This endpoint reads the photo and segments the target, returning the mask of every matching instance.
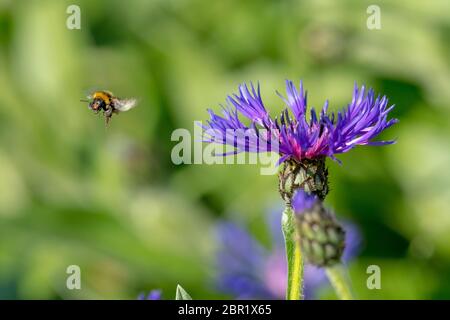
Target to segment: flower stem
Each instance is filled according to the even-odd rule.
[[[299,300],[303,299],[303,262],[300,245],[297,238],[296,231],[294,214],[291,207],[287,206],[282,215],[282,228],[285,241],[285,245],[288,268],[288,273],[286,297],[287,300]]]
[[[353,300],[354,298],[351,289],[350,280],[348,276],[347,271],[342,264],[339,264],[326,268],[326,273],[338,297],[342,300]]]

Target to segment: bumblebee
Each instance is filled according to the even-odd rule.
[[[89,100],[80,100],[84,102],[89,102],[89,108],[97,114],[101,111],[103,111],[104,119],[107,126],[113,114],[118,114],[118,113],[127,111],[135,107],[137,102],[135,98],[127,99],[121,99],[114,96],[112,92],[106,91],[95,91],[86,98]]]

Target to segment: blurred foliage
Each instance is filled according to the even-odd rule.
[[[382,30],[366,29],[368,1],[295,0],[206,1],[194,0],[26,1],[0,0],[0,298],[19,299],[92,298],[135,299],[139,292],[162,288],[164,297],[172,299],[178,282],[195,298],[222,298],[213,286],[214,224],[219,219],[230,219],[249,226],[259,238],[268,239],[264,221],[267,208],[280,208],[275,176],[260,176],[258,167],[247,165],[173,165],[170,159],[172,130],[183,127],[193,131],[193,120],[206,120],[206,107],[217,107],[243,81],[260,81],[266,104],[276,113],[282,105],[274,90],[283,91],[284,79],[303,80],[309,92],[309,104],[319,108],[328,97],[332,108],[342,108],[350,99],[354,82],[364,83],[389,97],[401,122],[384,135],[398,137],[397,145],[380,148],[360,148],[340,157],[344,165],[329,162],[332,191],[327,201],[340,215],[354,220],[362,227],[366,246],[359,260],[350,267],[359,298],[450,298],[450,171],[449,123],[450,107],[450,3],[446,1],[380,1]],[[106,88],[123,97],[136,96],[140,102],[135,110],[113,118],[109,128],[80,101],[93,88]],[[66,290],[66,267],[73,264],[81,266],[82,290]],[[382,290],[366,289],[366,268],[375,263],[382,269]],[[66,29],[66,7],[77,3],[81,9],[81,30]],[[330,290],[325,289],[322,297],[334,298]]]

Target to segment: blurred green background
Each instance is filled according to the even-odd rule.
[[[320,107],[327,98],[335,110],[350,102],[354,82],[364,83],[390,98],[400,123],[383,134],[384,138],[398,137],[397,145],[377,148],[361,147],[341,156],[342,166],[329,161],[331,189],[327,202],[340,214],[361,226],[365,245],[360,257],[351,264],[351,274],[358,297],[370,299],[427,299],[450,298],[450,145],[448,141],[450,130],[450,1],[380,1],[382,30],[367,30],[367,8],[374,1],[262,1],[139,0],[121,1],[31,1],[0,0],[0,299],[135,299],[139,293],[160,287],[164,298],[173,299],[176,283],[182,284],[194,298],[226,298],[212,286],[215,245],[213,231],[217,221],[228,219],[249,228],[256,237],[267,242],[269,238],[265,223],[267,210],[280,205],[276,176],[261,176],[257,165],[172,165],[170,132],[177,128],[193,129],[193,120],[207,120],[206,108],[215,108],[244,81],[260,81],[265,104],[276,113],[283,105],[274,90],[284,91],[284,79],[304,80],[310,105]],[[139,107],[113,118],[109,128],[80,101],[93,88],[109,89],[121,97],[138,97]],[[382,267],[382,290],[366,289],[366,268],[373,263]],[[66,267],[73,264],[81,266],[82,290],[66,289]],[[66,29],[67,5],[76,4],[81,7],[81,30]],[[329,289],[323,297],[334,297]]]

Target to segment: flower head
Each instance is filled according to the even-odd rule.
[[[297,88],[292,81],[286,80],[286,98],[279,94],[287,106],[282,112],[279,118],[271,118],[261,98],[259,84],[256,89],[251,83],[250,88],[246,85],[239,86],[239,93],[228,97],[226,106],[222,108],[222,116],[215,114],[213,110],[208,110],[211,119],[203,127],[205,131],[205,142],[216,143],[230,145],[234,147],[233,153],[246,152],[265,152],[272,151],[277,152],[281,155],[280,162],[287,160],[293,160],[300,162],[306,159],[314,159],[328,157],[335,159],[335,155],[346,152],[358,145],[384,145],[394,143],[394,141],[373,141],[381,132],[396,123],[397,119],[386,119],[393,106],[388,106],[388,98],[376,96],[372,89],[367,90],[363,85],[359,90],[356,83],[351,103],[344,109],[336,114],[328,111],[328,102],[326,102],[319,115],[312,107],[309,118],[307,112],[307,96],[302,84]],[[240,119],[240,114],[250,121],[249,125],[244,124]]]

